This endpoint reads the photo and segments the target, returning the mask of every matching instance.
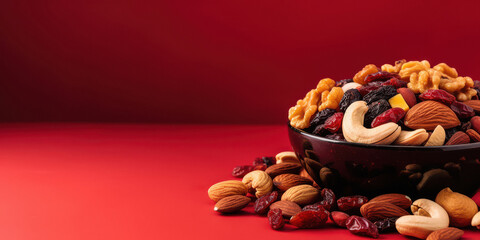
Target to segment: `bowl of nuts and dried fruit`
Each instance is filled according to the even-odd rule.
[[[412,196],[431,197],[446,187],[453,187],[463,194],[470,195],[480,187],[480,82],[468,77],[459,76],[456,69],[442,62],[432,67],[428,61],[414,61],[398,60],[394,65],[384,64],[379,68],[372,64],[367,65],[351,79],[336,81],[329,78],[322,79],[315,88],[310,91],[291,108],[288,115],[289,122],[288,127],[290,142],[302,165],[317,183],[321,186],[330,188],[342,195],[360,193],[364,195],[375,195],[392,192],[406,193]]]

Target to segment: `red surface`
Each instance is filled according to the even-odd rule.
[[[261,239],[366,239],[352,235],[348,231],[334,228],[311,230],[289,230],[277,232],[270,229],[266,219],[252,214],[251,206],[242,215],[220,216],[213,211],[213,202],[207,197],[207,190],[210,185],[222,180],[231,179],[230,172],[233,166],[250,163],[257,156],[272,155],[280,151],[289,149],[285,126],[251,126],[101,125],[44,124],[16,125],[0,125],[0,236],[4,239],[63,239]],[[464,239],[480,239],[480,231],[466,231]],[[381,235],[381,239],[408,239],[396,234]]]
[[[480,37],[480,1],[463,1],[358,1],[354,0],[328,1],[309,0],[303,1],[254,0],[240,1],[212,0],[208,1],[186,0],[86,0],[82,1],[60,0],[16,0],[0,2],[0,97],[1,121],[136,121],[188,123],[284,123],[287,109],[324,77],[339,79],[351,77],[367,63],[392,63],[399,58],[416,59],[429,59],[433,63],[444,61],[458,69],[460,73],[479,79]]]

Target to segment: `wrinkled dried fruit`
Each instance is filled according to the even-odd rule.
[[[337,205],[339,210],[348,213],[359,213],[359,211],[362,205],[368,202],[368,198],[367,198],[363,196],[358,195],[354,196],[350,196],[342,197],[337,200]]]
[[[397,94],[396,88],[392,86],[384,86],[376,90],[374,90],[370,92],[363,97],[363,100],[369,104],[379,100],[382,99],[388,100],[389,99]]]
[[[457,99],[453,95],[444,90],[438,89],[430,89],[424,92],[425,93],[420,94],[419,98],[423,101],[431,100],[443,103],[444,104],[449,105],[455,101]]]
[[[368,110],[365,115],[364,120],[364,126],[369,127],[370,127],[372,122],[377,116],[391,108],[389,103],[385,99],[381,99],[368,105]]]
[[[253,166],[261,165],[266,164],[264,165],[270,166],[276,163],[276,161],[275,157],[269,156],[264,156],[260,158],[256,158],[253,163]]]
[[[330,134],[325,136],[325,138],[332,139],[332,140],[345,141],[345,139],[342,133],[336,133],[334,134]]]
[[[381,71],[379,72],[373,73],[366,76],[364,80],[365,83],[367,83],[379,81],[383,82],[388,80],[392,78],[399,78],[399,76],[398,75],[394,73],[390,73],[385,71]]]
[[[233,177],[242,178],[248,173],[254,170],[255,167],[250,165],[246,165],[242,166],[238,166],[233,169],[232,174]]]
[[[322,124],[331,116],[336,112],[334,109],[330,109],[328,108],[316,113],[315,113],[310,123],[310,128],[309,126],[310,131],[312,131],[318,126]]]
[[[372,128],[379,126],[386,123],[391,122],[397,123],[400,120],[405,116],[405,111],[401,108],[391,108],[377,116],[373,121],[371,125]]]
[[[353,102],[362,100],[362,96],[358,90],[356,89],[350,89],[345,92],[340,102],[339,107],[341,111],[345,112],[348,107]]]
[[[344,79],[336,82],[336,87],[343,87],[345,84],[353,82],[353,79]]]
[[[367,84],[362,86],[363,87],[358,88],[359,92],[362,96],[364,96],[370,92],[378,89],[383,86],[382,82],[372,82]]]
[[[379,236],[378,230],[376,226],[371,222],[369,220],[362,217],[354,216],[352,216],[347,219],[346,224],[347,229],[354,234],[359,235],[366,236],[374,238],[378,238]]]
[[[330,218],[337,226],[341,227],[346,228],[346,222],[347,220],[350,216],[347,214],[343,212],[338,211],[334,211],[330,213]]]
[[[275,202],[277,200],[278,196],[278,192],[274,191],[257,199],[254,204],[254,211],[258,214],[265,214],[268,210],[271,204]]]
[[[290,219],[290,224],[291,224],[299,228],[317,228],[323,226],[326,222],[328,220],[329,212],[325,210],[322,210],[318,211],[304,211],[300,212],[294,216]]]
[[[324,187],[321,191],[322,200],[319,202],[318,203],[323,206],[326,210],[330,211],[330,210],[334,209],[334,208],[336,204],[336,197],[334,193],[331,189],[325,188]]]
[[[388,80],[382,83],[384,84],[381,85],[385,86],[390,85],[396,88],[397,89],[399,88],[403,88],[407,87],[407,82],[403,81],[404,80],[400,80],[397,78],[392,78]]]
[[[323,126],[323,128],[333,133],[337,132],[341,127],[344,114],[342,112],[338,112],[334,114],[326,120]]]
[[[308,205],[307,205],[302,208],[302,211],[315,211],[326,210],[323,206],[317,203],[312,204]]]
[[[475,113],[474,109],[467,105],[460,102],[455,101],[451,103],[450,107],[455,114],[461,119],[465,119],[473,117],[475,114]]]
[[[379,233],[396,232],[396,230],[395,223],[398,218],[387,218],[385,219],[376,221],[374,223],[377,228],[379,232]]]
[[[284,227],[285,222],[282,214],[282,210],[277,208],[278,209],[273,209],[268,212],[268,220],[270,225],[274,230],[278,230]]]

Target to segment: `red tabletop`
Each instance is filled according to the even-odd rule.
[[[155,125],[69,124],[2,124],[0,128],[0,235],[3,239],[227,239],[367,239],[352,235],[346,230],[331,227],[312,230],[297,230],[292,227],[280,232],[271,230],[265,218],[254,215],[250,206],[239,215],[222,216],[213,211],[213,203],[207,196],[207,188],[218,181],[231,179],[231,170],[235,165],[248,164],[257,156],[273,155],[280,151],[290,150],[285,126]],[[464,239],[480,239],[480,231],[467,230]],[[380,239],[408,239],[397,234],[381,235]]]

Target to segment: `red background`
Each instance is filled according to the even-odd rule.
[[[287,109],[325,76],[337,79],[348,78],[368,63],[382,64],[400,59],[427,59],[434,63],[445,61],[459,70],[460,74],[469,75],[476,79],[480,78],[478,63],[480,55],[480,2],[476,1],[310,1],[222,1],[87,0],[83,1],[53,0],[17,0],[0,2],[0,105],[2,121],[93,121],[195,123],[285,123]]]

